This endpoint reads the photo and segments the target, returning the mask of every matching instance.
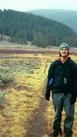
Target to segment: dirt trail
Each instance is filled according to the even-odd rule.
[[[46,112],[48,105],[48,104],[45,100],[44,96],[42,96],[41,98],[40,96],[40,101],[38,111],[37,109],[34,113],[33,111],[32,118],[31,120],[28,120],[27,131],[26,137],[43,137],[45,135],[45,131],[46,125],[47,124],[46,121],[45,117],[45,113],[48,113]]]

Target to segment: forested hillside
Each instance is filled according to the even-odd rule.
[[[32,44],[43,47],[50,46],[54,45],[55,46],[59,45],[62,41],[65,41],[69,43],[73,46],[77,46],[77,34],[71,29],[65,25],[62,24],[52,20],[48,19],[44,17],[33,15],[28,13],[15,11],[11,10],[0,10],[0,40],[2,40],[4,35],[8,36],[10,36],[6,39],[12,42],[19,43],[26,43],[27,41],[31,41],[32,43]]]
[[[38,10],[34,10],[30,12],[33,13],[35,15],[39,15],[52,19],[60,22],[67,25],[72,28],[76,33],[77,31],[77,11],[67,10],[57,10],[53,9],[55,10],[47,9],[36,9]]]

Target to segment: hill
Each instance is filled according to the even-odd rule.
[[[30,12],[36,15],[39,15],[52,19],[60,22],[67,25],[73,29],[73,30],[77,32],[77,11],[65,10],[47,10],[49,9],[42,10],[38,9],[40,10],[34,10]]]
[[[30,41],[33,45],[36,45],[41,47],[54,46],[58,46],[61,42],[65,41],[72,45],[73,46],[77,46],[77,35],[71,28],[56,21],[49,19],[48,19],[45,17],[38,16],[30,14],[31,13],[22,12],[11,10],[5,10],[1,11],[0,9],[0,40],[6,40],[12,42],[26,44]]]

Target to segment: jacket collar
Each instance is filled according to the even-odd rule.
[[[68,63],[71,58],[69,56],[67,59],[63,64],[64,64]],[[57,62],[62,63],[61,58],[60,57],[56,59]]]

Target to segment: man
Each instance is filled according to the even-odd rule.
[[[48,72],[48,79],[47,83],[46,90],[45,98],[49,101],[50,95],[50,90],[52,90],[52,94],[53,104],[55,112],[55,115],[53,125],[53,131],[51,135],[51,137],[58,137],[58,136],[61,131],[61,123],[62,113],[63,107],[65,111],[65,115],[64,128],[64,137],[72,137],[72,133],[73,133],[72,129],[74,120],[74,105],[76,100],[77,84],[77,65],[69,56],[69,50],[70,48],[68,44],[66,43],[62,43],[59,48],[59,58],[52,63],[50,65]]]

